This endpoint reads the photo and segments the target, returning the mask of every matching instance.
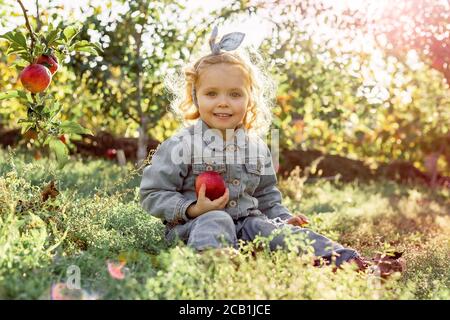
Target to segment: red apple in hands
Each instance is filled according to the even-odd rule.
[[[196,193],[198,198],[200,188],[202,184],[205,184],[206,188],[205,192],[205,196],[212,201],[219,198],[224,195],[226,188],[225,182],[220,174],[214,171],[207,171],[202,173],[196,178],[195,185]]]
[[[57,71],[59,66],[58,63],[56,56],[52,55],[40,55],[36,61],[37,64],[40,64],[48,68],[50,71],[52,75]]]
[[[20,79],[24,87],[29,91],[33,93],[38,93],[44,91],[49,85],[51,81],[52,77],[51,73],[50,73],[49,69],[39,64],[31,64],[24,69],[20,74]]]

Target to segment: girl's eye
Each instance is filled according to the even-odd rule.
[[[237,92],[235,92],[231,93],[231,96],[234,97],[240,97],[241,95],[241,94]],[[216,96],[216,93],[214,92],[209,92],[205,94],[208,96]]]

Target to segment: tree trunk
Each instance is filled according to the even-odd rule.
[[[147,157],[147,147],[149,139],[148,135],[147,134],[148,124],[148,120],[149,120],[147,116],[142,116],[141,119],[140,125],[138,130],[139,134],[138,138],[137,159],[137,164],[139,168]]]
[[[139,116],[140,121],[138,131],[138,145],[136,157],[138,167],[140,167],[147,156],[147,149],[148,139],[147,135],[148,117],[144,112],[142,108],[142,103],[143,81],[142,77],[143,75],[143,62],[141,56],[142,34],[143,30],[140,32],[136,32],[135,35],[136,46],[135,53],[136,51],[137,74],[136,81],[137,95],[136,97],[137,109]]]
[[[436,186],[437,174],[437,162],[439,158],[440,154],[436,152],[433,152],[425,157],[424,165],[426,169],[427,173],[430,178],[430,184],[433,189]]]
[[[39,5],[39,1],[37,0],[35,1],[36,11],[36,18],[37,22],[36,31],[37,33],[40,32],[42,25],[40,18]]]
[[[139,133],[138,138],[138,146],[136,155],[138,166],[140,166],[145,159],[147,155],[147,145],[148,139],[147,135],[148,121],[148,116],[143,113],[142,106],[142,89],[143,85],[141,69],[142,65],[140,60],[139,63],[139,69],[137,77],[137,110],[139,111],[140,121],[138,132]]]

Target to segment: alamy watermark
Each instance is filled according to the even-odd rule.
[[[272,175],[279,166],[279,141],[280,137],[278,129],[271,129],[269,143],[267,143],[260,137],[247,135],[243,130],[226,129],[224,140],[219,130],[215,129],[202,130],[200,126],[195,126],[193,135],[186,129],[181,130],[175,137],[180,141],[171,151],[171,155],[170,159],[174,165],[199,163],[214,164],[249,164],[257,166],[262,175]]]
[[[81,288],[81,273],[80,268],[76,265],[70,265],[67,269],[66,273],[67,277],[66,284],[67,288],[72,290],[73,289],[80,290]]]

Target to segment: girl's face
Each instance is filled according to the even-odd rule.
[[[210,128],[219,129],[225,139],[226,129],[235,129],[243,120],[250,100],[249,91],[249,86],[247,82],[247,77],[240,66],[221,63],[210,66],[201,73],[196,88],[200,117]]]

